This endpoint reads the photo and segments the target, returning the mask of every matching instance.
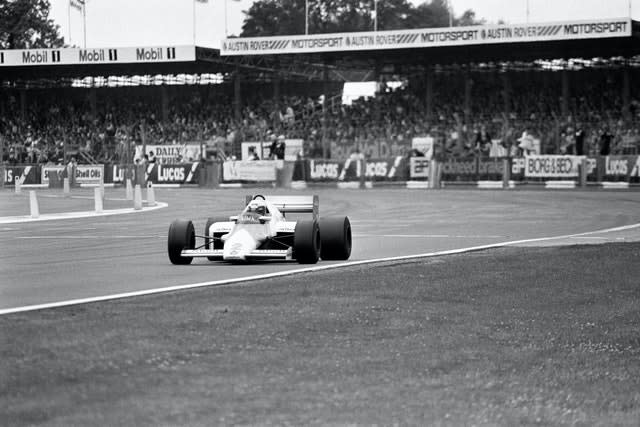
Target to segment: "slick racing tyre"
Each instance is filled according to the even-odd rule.
[[[352,237],[350,220],[346,217],[339,217],[321,218],[319,224],[321,235],[321,258],[324,260],[346,260],[350,257],[352,245]]]
[[[321,242],[320,237],[320,230],[317,221],[314,220],[310,221],[298,221],[295,228],[294,237],[293,254],[297,261],[302,264],[313,264],[317,263],[319,259]]]
[[[203,235],[205,236],[205,249],[224,249],[224,244],[220,238],[224,233],[214,233],[213,239],[209,237],[209,230],[212,224],[219,222],[223,222],[228,221],[228,217],[219,217],[215,218],[208,218],[205,226]],[[207,257],[208,260],[212,261],[216,259],[212,257]]]
[[[193,257],[187,257],[181,256],[182,249],[193,249],[195,246],[195,233],[192,221],[186,220],[174,220],[170,226],[168,236],[168,253],[170,261],[174,264],[181,265],[191,264]]]

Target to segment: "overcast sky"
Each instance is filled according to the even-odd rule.
[[[242,11],[249,8],[254,0],[209,0],[205,3],[189,0],[86,0],[86,47],[114,47],[194,44],[194,26],[195,28],[195,43],[202,46],[219,47],[219,42],[225,35],[225,27],[228,34],[239,34],[244,16]],[[501,19],[510,24],[529,22],[542,22],[601,18],[628,17],[630,13],[635,20],[640,19],[640,0],[450,0],[455,15],[459,15],[469,8],[475,10],[477,18],[483,18],[492,24]],[[68,6],[70,0],[50,0],[52,7],[51,16],[61,28],[61,33],[70,44],[83,47],[84,43],[83,20],[81,12]],[[416,5],[423,2],[412,0]],[[527,17],[527,4],[529,12]]]

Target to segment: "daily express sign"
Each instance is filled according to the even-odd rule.
[[[47,49],[12,50],[0,50],[0,66],[72,65],[87,64],[128,63],[171,62],[177,62],[194,61],[196,57],[195,52],[195,46],[164,46],[162,47],[140,47],[83,49],[75,48]]]
[[[526,42],[572,40],[632,36],[632,27],[630,18],[513,25],[476,26],[428,29],[328,34],[317,35],[265,37],[225,39],[222,43],[221,55],[251,55],[280,54],[387,49],[434,47]]]

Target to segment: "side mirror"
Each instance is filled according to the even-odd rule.
[[[238,216],[230,216],[229,219],[229,221],[236,223],[237,223],[238,219]]]

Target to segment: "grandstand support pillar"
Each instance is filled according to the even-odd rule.
[[[380,57],[376,57],[373,69],[374,74],[373,78],[376,83],[376,87],[375,90],[376,94],[386,91],[386,81],[382,75],[381,68],[382,70],[382,65]],[[381,118],[381,110],[380,103],[376,102],[374,105],[373,118],[376,123],[379,123]]]
[[[161,105],[161,109],[162,119],[166,122],[169,118],[169,100],[167,87],[165,85],[161,85],[160,87]]]
[[[322,69],[322,137],[322,159],[329,159],[329,139],[327,136],[327,115],[328,117],[327,111],[329,92],[330,91],[329,84],[329,66],[325,59]]]
[[[509,123],[510,109],[511,87],[511,78],[510,73],[507,71],[501,74],[503,89],[502,88],[503,102],[503,112],[507,122],[507,126]]]
[[[282,81],[280,71],[276,70],[273,76],[273,103],[275,107],[274,121],[273,125],[274,131],[279,132],[280,122],[281,102],[281,85]]]
[[[631,118],[630,100],[631,84],[630,73],[630,69],[628,65],[622,68],[623,80],[622,94],[623,108],[623,112],[622,110],[624,120],[628,122]]]
[[[242,103],[241,96],[241,76],[240,67],[236,66],[235,70],[234,79],[234,102],[233,100],[234,108],[234,114],[235,120],[240,121],[241,119],[241,107]]]
[[[425,105],[426,117],[427,121],[431,121],[433,114],[433,87],[434,83],[433,68],[429,63],[425,69],[425,76],[424,74],[425,82]]]
[[[465,90],[464,95],[464,123],[468,125],[471,119],[471,107],[472,87],[473,81],[472,81],[470,72],[468,66],[464,73],[464,86]]]
[[[569,108],[570,86],[570,78],[568,70],[564,69],[562,72],[562,89],[561,87],[562,92],[561,111],[562,117],[566,119],[569,114]]]
[[[26,116],[27,100],[27,94],[26,89],[22,88],[19,93],[20,97],[20,117],[24,120]]]
[[[93,87],[89,89],[89,91],[88,95],[89,101],[90,111],[92,119],[96,119],[97,117],[97,112],[96,89],[97,88]]]

